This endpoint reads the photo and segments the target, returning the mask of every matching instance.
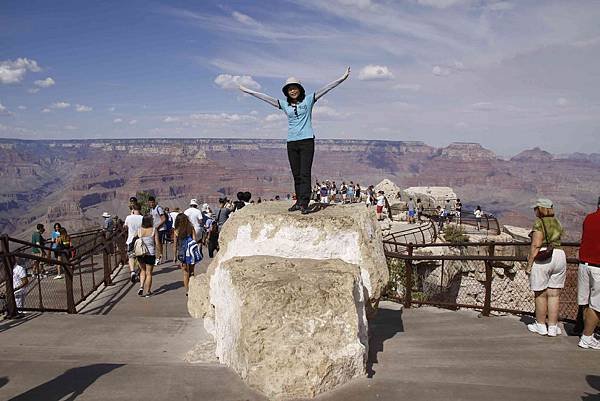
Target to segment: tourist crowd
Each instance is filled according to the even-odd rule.
[[[190,200],[186,208],[163,208],[152,195],[143,206],[135,196],[129,199],[130,214],[122,221],[106,212],[102,214],[102,228],[107,237],[120,227],[128,231],[125,243],[127,259],[122,261],[129,265],[131,283],[139,282],[138,296],[152,297],[152,276],[154,267],[165,261],[166,247],[172,246],[172,261],[179,264],[183,273],[183,281],[187,296],[190,275],[194,275],[195,265],[201,261],[206,250],[211,259],[219,249],[219,232],[232,213],[253,203],[250,192],[238,192],[235,202],[225,197],[220,198],[215,208],[194,198]],[[564,231],[555,215],[553,203],[547,199],[538,199],[533,207],[535,219],[531,232],[531,246],[526,266],[531,289],[534,293],[536,322],[528,325],[529,331],[552,337],[562,334],[558,324],[560,293],[565,284],[567,261],[566,255],[560,244]],[[584,219],[579,255],[580,265],[578,271],[578,302],[584,321],[579,347],[600,349],[600,342],[593,336],[600,320],[600,197],[596,212],[590,214]],[[358,183],[344,181],[339,186],[333,181],[327,180],[315,183],[311,197],[315,203],[326,207],[333,204],[349,204],[363,202],[368,206],[375,206],[377,218],[382,220],[384,208],[390,209],[388,200],[383,191],[376,191],[372,185],[362,189]],[[44,237],[45,229],[44,224],[38,224],[32,236],[32,254],[63,261],[76,255],[68,231],[57,222],[47,241]],[[445,221],[461,223],[463,206],[460,199],[453,200],[447,199],[443,207],[438,205],[431,217],[442,228]],[[23,307],[29,279],[25,269],[17,264],[13,270],[13,282],[17,307]],[[408,223],[421,222],[425,209],[420,198],[409,197],[406,203]],[[49,273],[37,259],[33,264],[33,274],[44,277]],[[482,210],[478,205],[474,211],[477,228],[481,229]],[[56,262],[54,280],[63,278],[60,264]],[[280,196],[275,196],[272,201],[280,201]],[[296,197],[287,195],[288,201]],[[141,214],[144,207],[148,213]],[[263,199],[259,198],[256,203],[261,203]],[[400,192],[395,197],[400,198]]]

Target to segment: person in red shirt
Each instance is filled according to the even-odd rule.
[[[600,198],[599,198],[596,212],[589,214],[584,220],[581,240],[579,252],[579,257],[580,263],[578,273],[578,304],[587,306],[584,313],[584,326],[583,333],[578,345],[583,348],[588,349],[600,349],[600,342],[594,336],[594,332],[600,320]]]

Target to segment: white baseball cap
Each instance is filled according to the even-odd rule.
[[[102,215],[102,217],[106,218],[110,218],[111,216],[108,212],[104,212]]]
[[[198,206],[198,202],[197,199],[194,198],[190,200],[190,205],[197,206]]]

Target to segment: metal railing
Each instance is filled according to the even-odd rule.
[[[483,316],[489,316],[492,311],[516,314],[533,315],[535,310],[533,292],[529,290],[528,274],[514,262],[526,262],[530,243],[512,242],[477,242],[422,244],[404,244],[385,241],[384,247],[389,266],[393,266],[394,271],[389,276],[398,279],[396,293],[387,296],[403,303],[408,308],[414,305],[430,305],[454,309],[461,308],[480,309]],[[578,313],[577,296],[577,266],[579,262],[574,256],[580,243],[565,243],[561,245],[567,254],[567,275],[565,285],[560,295],[559,318],[564,321],[575,321]],[[448,247],[448,251],[443,254],[432,250],[441,247]]]
[[[498,236],[501,232],[501,226],[498,220],[495,216],[486,213],[482,215],[481,219],[478,221],[473,212],[468,212],[462,211],[459,216],[452,215],[444,217],[446,222],[452,222],[461,225],[467,225],[475,227],[478,227],[478,223],[481,229],[492,231]],[[427,208],[423,210],[422,215],[438,222],[440,218],[437,214],[437,210],[432,208]]]
[[[70,235],[72,247],[66,250],[59,250],[47,245],[38,245],[4,235],[0,236],[0,294],[3,293],[5,308],[9,317],[16,316],[20,310],[27,311],[50,311],[76,313],[76,306],[85,299],[101,285],[112,285],[111,274],[118,265],[127,261],[126,247],[125,242],[127,233],[124,229],[108,233],[102,230],[91,230]],[[18,308],[15,301],[12,273],[13,268],[18,262],[30,272],[27,285],[22,289],[25,291],[24,304]],[[60,267],[63,271],[64,279],[58,279],[50,276]]]
[[[398,247],[400,243],[406,245],[409,243],[418,243],[422,244],[435,242],[437,238],[437,231],[435,223],[429,219],[418,226],[393,232],[385,235],[383,243],[384,243],[384,249],[393,252],[402,252]]]

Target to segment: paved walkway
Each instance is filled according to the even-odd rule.
[[[209,338],[200,320],[187,317],[180,271],[169,263],[159,267],[155,276],[156,296],[147,299],[136,296],[137,286],[127,282],[127,271],[123,270],[115,279],[116,285],[102,292],[77,315],[55,314],[30,314],[23,320],[0,322],[0,400],[60,400],[69,395],[78,400],[266,400],[261,395],[251,390],[229,369],[216,363],[192,364],[185,362],[185,354],[196,345],[205,343]],[[478,318],[472,311],[450,311],[426,307],[402,311],[398,304],[383,302],[374,325],[368,377],[358,379],[332,392],[316,397],[320,401],[411,400],[471,400],[475,401],[538,400],[600,400],[600,351],[578,349],[576,337],[547,338],[530,334],[517,317]]]

